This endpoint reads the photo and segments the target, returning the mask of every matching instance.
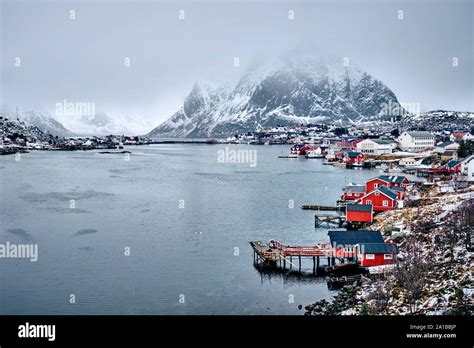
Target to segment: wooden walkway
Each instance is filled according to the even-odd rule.
[[[301,271],[302,258],[312,258],[313,264],[313,271],[315,274],[320,265],[320,258],[327,258],[327,266],[336,265],[336,254],[334,249],[329,244],[325,243],[317,244],[313,246],[296,246],[284,245],[278,241],[273,240],[268,243],[266,243],[259,241],[249,241],[254,251],[254,262],[261,260],[264,262],[273,262],[278,264],[284,268],[286,268],[287,261],[291,267],[296,266],[293,262],[293,257],[297,257],[299,261],[298,263],[298,267]],[[352,258],[354,255],[346,253],[343,258]]]
[[[328,227],[333,224],[335,224],[339,227],[343,227],[342,226],[346,220],[345,216],[341,215],[325,214],[316,214],[315,217],[315,227],[318,227],[325,223]]]
[[[333,206],[315,205],[303,205],[302,204],[301,209],[305,210],[309,210],[328,211],[345,211],[346,207],[341,205],[342,206]]]

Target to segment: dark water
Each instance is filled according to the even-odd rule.
[[[158,145],[147,147],[133,147],[129,162],[123,155],[99,154],[95,152],[33,152],[23,155],[19,163],[11,156],[0,156],[0,243],[38,243],[39,258],[36,263],[23,259],[0,259],[0,314],[302,314],[298,307],[332,295],[323,279],[307,278],[292,274],[260,274],[253,264],[253,254],[247,241],[276,239],[289,244],[312,244],[318,241],[326,241],[326,229],[314,229],[313,212],[300,210],[299,205],[313,203],[334,204],[346,182],[360,182],[379,173],[372,170],[348,170],[322,165],[323,160],[277,159],[282,151],[287,152],[290,147],[230,145],[230,149],[257,150],[257,165],[233,163],[217,163],[218,151],[226,145]],[[69,304],[70,293],[76,296],[76,304]],[[127,246],[130,250],[130,256],[123,255]],[[70,208],[71,200],[75,200],[75,209]],[[290,208],[290,200],[294,200],[294,208]],[[312,268],[309,261],[303,268]]]

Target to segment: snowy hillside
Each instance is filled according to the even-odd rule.
[[[434,131],[448,130],[452,131],[461,130],[471,130],[474,126],[474,112],[462,112],[454,111],[436,110],[415,115],[411,114],[409,115],[405,115],[400,122],[399,125],[402,130],[411,129],[416,129]]]
[[[48,114],[46,113],[31,111],[23,112],[18,114],[18,118],[28,124],[34,125],[38,128],[44,133],[62,137],[74,136],[75,134],[63,126],[63,124],[59,122]],[[16,113],[5,113],[3,114],[11,120],[16,120],[17,116]]]

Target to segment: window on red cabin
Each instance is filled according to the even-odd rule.
[[[393,255],[391,254],[384,254],[384,260],[389,260],[393,259]]]
[[[379,192],[375,192],[375,196],[379,196],[380,193]]]
[[[387,203],[390,203],[386,200],[383,201],[383,206],[387,207],[389,204]]]
[[[377,184],[376,182],[374,185],[374,188],[378,188],[379,186],[378,182]]]
[[[373,254],[366,254],[365,257],[365,259],[369,260],[373,260],[375,259],[375,255]]]
[[[371,200],[366,200],[366,203],[364,203],[368,205],[372,204],[372,201]]]

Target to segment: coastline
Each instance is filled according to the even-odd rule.
[[[344,286],[331,302],[321,300],[306,306],[306,315],[444,315],[448,314],[459,315],[470,315],[474,308],[470,298],[473,292],[471,276],[472,268],[472,257],[467,249],[467,239],[470,235],[468,219],[472,219],[474,212],[474,190],[472,186],[460,193],[452,192],[440,192],[440,187],[433,187],[423,192],[420,201],[402,209],[383,212],[376,217],[370,229],[383,231],[385,240],[397,243],[401,249],[395,269],[385,274],[384,278],[371,280],[366,278],[351,285]]]

